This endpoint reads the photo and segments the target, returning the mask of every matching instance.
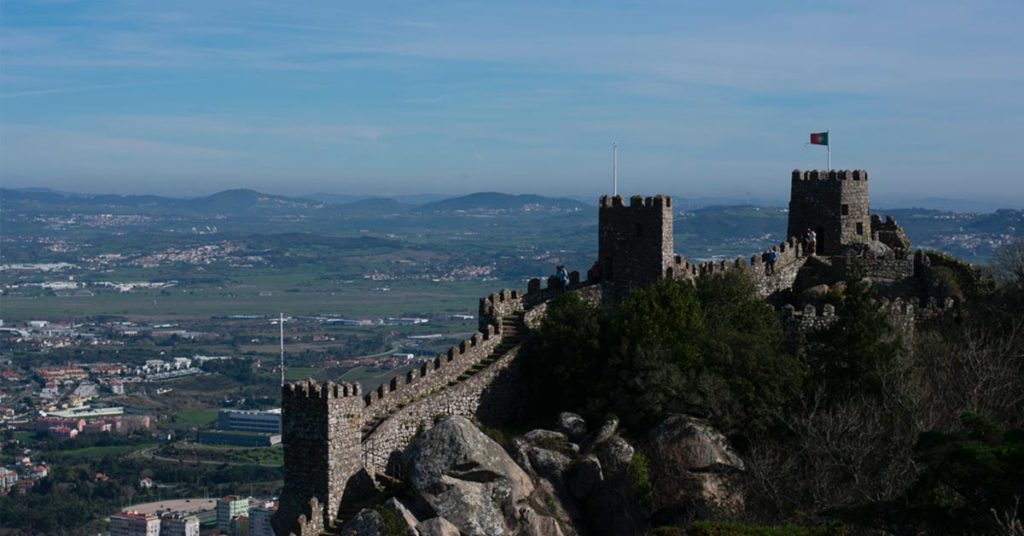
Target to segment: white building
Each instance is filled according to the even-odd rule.
[[[218,499],[216,506],[217,522],[217,528],[223,532],[232,533],[232,521],[241,516],[247,516],[250,502],[248,497],[227,496]]]
[[[198,516],[181,513],[170,513],[163,516],[160,523],[160,536],[199,536],[200,532],[200,524]]]
[[[138,512],[130,511],[132,512],[121,512],[110,517],[110,536],[160,536],[161,525],[160,520],[154,513],[142,514]]]
[[[10,470],[4,467],[0,467],[0,492],[5,492],[15,486],[18,480],[18,475],[16,471]]]
[[[275,409],[266,411],[221,409],[218,416],[218,429],[224,431],[255,432],[260,433],[281,434],[281,409]]]
[[[277,504],[272,501],[260,501],[250,507],[249,514],[249,536],[276,536],[271,524],[271,520],[277,509]]]

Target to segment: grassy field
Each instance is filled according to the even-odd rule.
[[[281,444],[268,447],[239,447],[219,445],[205,445],[190,443],[176,443],[172,445],[167,445],[156,451],[159,456],[189,460],[197,459],[202,460],[245,464],[278,465],[283,465],[283,448]]]
[[[101,315],[120,315],[139,320],[184,318],[202,318],[240,314],[273,315],[282,311],[290,315],[337,314],[353,318],[372,318],[444,311],[476,311],[479,298],[509,285],[498,281],[488,282],[472,281],[454,282],[405,281],[383,282],[360,280],[336,289],[320,288],[304,285],[296,291],[287,278],[265,279],[254,274],[222,288],[198,287],[188,290],[172,288],[167,294],[150,291],[122,293],[100,290],[93,296],[82,297],[38,296],[4,296],[4,320],[17,321],[36,319],[62,320]]]
[[[72,458],[91,459],[100,458],[105,456],[120,455],[153,447],[157,443],[145,443],[147,444],[126,445],[104,446],[88,447],[47,453],[47,457],[56,460],[60,460]]]
[[[313,367],[293,367],[291,368],[286,368],[285,375],[286,380],[300,380],[316,376],[316,375],[321,369]]]
[[[176,425],[187,428],[194,427],[201,427],[209,425],[217,421],[218,410],[214,409],[203,409],[199,410],[189,410],[180,412],[176,416]]]
[[[368,367],[357,367],[348,371],[339,378],[338,380],[355,383],[361,383],[365,392],[376,387],[395,376],[403,374],[408,371],[412,367],[407,367],[391,370],[384,370]]]

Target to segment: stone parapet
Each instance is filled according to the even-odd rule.
[[[470,338],[451,348],[444,354],[440,354],[430,361],[402,375],[398,375],[365,394],[364,420],[368,422],[386,416],[391,412],[421,398],[443,389],[451,382],[489,356],[501,341],[500,333],[495,326],[488,324],[484,333],[477,332]]]

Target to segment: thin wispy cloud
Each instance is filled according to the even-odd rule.
[[[110,84],[87,86],[39,89],[8,93],[0,90],[0,99],[7,99],[51,95],[56,95],[72,93],[91,92],[149,86],[158,85],[158,83],[149,83],[144,82],[140,83]]]
[[[309,182],[312,190],[362,188],[385,183],[422,191],[462,191],[461,176],[486,177],[524,192],[557,186],[561,193],[591,192],[594,173],[604,173],[607,148],[613,138],[622,142],[638,187],[671,190],[680,186],[725,189],[748,186],[752,170],[761,170],[752,188],[768,194],[784,189],[787,170],[819,164],[801,145],[807,131],[831,127],[837,141],[835,160],[845,166],[872,168],[876,191],[928,188],[949,195],[1003,195],[1000,189],[1024,163],[1019,151],[1024,106],[1016,96],[1024,91],[1024,40],[1016,23],[1024,17],[1024,6],[1015,0],[803,3],[742,2],[724,7],[697,2],[632,5],[598,1],[583,7],[573,2],[382,4],[354,6],[325,1],[293,4],[185,1],[171,5],[122,1],[54,7],[25,3],[1,5],[4,121],[118,139],[134,139],[257,155],[216,169],[185,160],[169,165],[187,182],[216,189],[240,180],[284,175]],[[44,179],[65,171],[6,149],[0,172],[34,170]],[[964,188],[964,175],[979,177],[981,187]],[[151,80],[137,86],[124,80]]]

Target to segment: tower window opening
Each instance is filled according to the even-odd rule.
[[[864,230],[863,223],[861,222],[857,222],[856,227],[856,231],[858,235],[862,235],[864,234]]]
[[[847,204],[842,204],[841,207],[841,213],[844,217],[845,216],[849,214],[849,205]]]

